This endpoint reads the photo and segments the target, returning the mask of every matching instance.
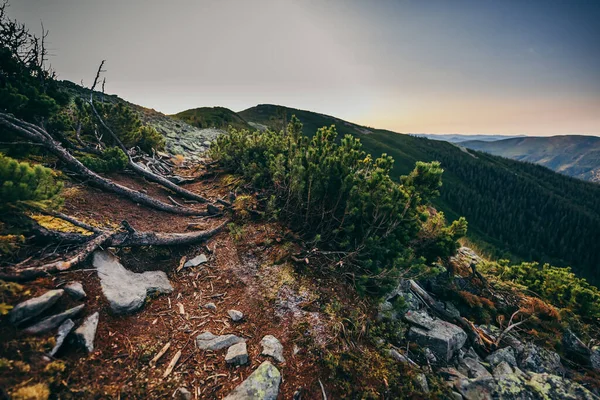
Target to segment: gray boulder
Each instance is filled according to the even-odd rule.
[[[124,268],[120,263],[117,257],[106,251],[98,251],[94,253],[93,262],[94,267],[97,269],[100,280],[102,291],[108,301],[112,311],[116,314],[125,314],[134,312],[140,309],[144,304],[147,296],[156,293],[171,293],[173,289],[165,273],[161,271],[150,271],[142,273],[135,273]]]
[[[99,313],[97,312],[85,318],[81,326],[76,329],[74,333],[74,338],[75,342],[85,348],[89,353],[93,352],[94,348],[94,341],[96,333],[99,320]]]
[[[25,329],[23,333],[31,335],[41,334],[49,331],[57,327],[62,324],[65,320],[73,318],[83,310],[84,305],[82,304],[61,313],[48,317],[33,325]]]
[[[207,258],[204,254],[200,254],[184,263],[184,268],[196,267],[197,266],[207,262]]]
[[[73,281],[64,286],[63,288],[68,295],[75,300],[80,300],[86,297],[86,294],[81,283],[82,282]]]
[[[283,355],[283,347],[278,339],[271,335],[267,335],[262,338],[260,343],[263,348],[261,355],[269,356],[274,358],[277,361],[281,363],[285,362],[285,359]]]
[[[276,400],[279,392],[279,387],[281,380],[281,375],[278,369],[269,362],[265,361],[243,382],[232,391],[224,400]]]
[[[238,365],[245,365],[248,361],[248,356],[247,347],[245,342],[240,342],[229,347],[225,356],[225,360],[227,364]]]
[[[524,348],[523,351],[518,360],[518,364],[521,369],[538,373],[548,373],[562,375],[565,371],[560,359],[560,356],[556,353],[538,346],[532,343],[527,343]]]
[[[470,378],[476,378],[493,377],[490,373],[476,358],[467,357],[460,361],[458,366],[458,370]]]
[[[198,348],[205,350],[210,350],[214,351],[229,347],[233,345],[238,343],[245,342],[244,339],[232,334],[221,335],[219,336],[215,335],[208,331],[207,331],[197,336],[196,341]]]
[[[75,327],[75,323],[70,319],[66,319],[59,327],[55,345],[49,354],[52,358],[56,355],[62,346],[65,340],[68,335],[73,329]]]
[[[502,377],[511,375],[514,372],[511,366],[506,361],[502,361],[496,365],[493,369],[493,374],[494,378],[501,379]]]
[[[514,349],[510,347],[508,347],[497,350],[486,357],[485,361],[492,365],[492,367],[496,366],[502,362],[505,362],[512,367],[517,366],[517,362]]]
[[[18,304],[12,309],[8,315],[9,320],[12,324],[17,325],[32,319],[46,310],[56,303],[65,292],[61,288],[56,290],[51,290],[38,297],[30,299]]]
[[[429,348],[436,356],[440,360],[447,363],[454,355],[465,343],[467,339],[467,335],[460,327],[439,319],[434,319],[423,313],[417,312],[406,312],[405,319],[413,325],[408,332],[408,338],[419,345],[424,348]]]
[[[591,351],[590,362],[592,367],[596,370],[600,371],[600,346],[596,346],[591,349]]]
[[[237,310],[228,310],[228,314],[232,320],[232,321],[237,322],[242,320],[244,316],[243,313]]]

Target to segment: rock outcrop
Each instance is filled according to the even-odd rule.
[[[165,273],[161,271],[151,271],[140,273],[135,273],[124,268],[120,263],[117,257],[106,251],[97,251],[93,257],[93,265],[97,269],[100,280],[102,291],[108,301],[112,311],[116,314],[125,314],[132,313],[140,309],[144,304],[147,296],[157,293],[171,293],[173,289]]]

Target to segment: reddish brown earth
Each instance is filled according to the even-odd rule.
[[[328,387],[327,378],[319,365],[315,349],[325,350],[335,336],[331,334],[335,317],[319,311],[328,300],[338,297],[346,299],[354,294],[339,283],[322,278],[318,288],[314,278],[302,278],[288,262],[280,262],[299,246],[288,240],[279,225],[265,222],[235,221],[242,229],[232,233],[225,230],[204,244],[175,248],[144,248],[115,250],[125,267],[134,271],[161,270],[166,272],[174,288],[174,293],[149,299],[142,310],[130,316],[113,316],[101,291],[97,275],[89,263],[77,269],[24,284],[29,294],[2,300],[12,304],[58,287],[71,280],[81,281],[87,294],[84,317],[99,310],[100,318],[93,354],[89,355],[67,343],[56,358],[66,363],[66,369],[57,379],[42,372],[49,361],[42,353],[53,344],[43,344],[54,332],[33,339],[24,337],[2,317],[0,325],[0,358],[23,361],[32,369],[28,372],[13,371],[0,377],[0,386],[6,394],[23,385],[49,381],[54,398],[168,398],[179,386],[184,386],[194,394],[193,398],[219,399],[225,396],[267,358],[259,355],[261,348],[259,342],[264,335],[272,334],[283,343],[286,362],[279,364],[271,359],[283,376],[279,398],[290,399],[299,388],[303,388],[303,399],[321,398],[319,379]],[[78,184],[68,189],[63,212],[89,222],[105,226],[115,226],[125,219],[136,229],[169,232],[185,232],[189,222],[200,223],[199,229],[207,229],[222,224],[228,217],[196,219],[154,211],[113,195]],[[228,367],[224,359],[226,349],[216,352],[196,349],[194,337],[207,330],[215,334],[233,333],[247,339],[250,362],[248,366]],[[219,179],[212,179],[186,186],[210,198],[225,197],[231,189]],[[110,177],[130,187],[146,190],[149,194],[168,202],[167,193],[155,185],[127,176],[119,175]],[[191,258],[201,253],[207,254],[209,262],[196,268],[176,271],[182,257]],[[179,349],[182,355],[173,372],[164,380],[162,376],[169,362]],[[153,369],[147,363],[168,341],[172,345]],[[65,296],[47,314],[60,311],[77,303]],[[244,312],[245,319],[238,323],[232,322],[226,313],[230,308]],[[208,302],[215,302],[218,311],[210,311],[200,306]],[[186,314],[180,315],[177,302],[183,305]]]

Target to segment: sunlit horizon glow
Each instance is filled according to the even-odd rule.
[[[60,78],[89,86],[100,61],[106,59],[107,90],[129,101],[168,114],[203,106],[222,106],[238,111],[260,104],[276,104],[327,114],[367,126],[408,133],[533,135],[542,136],[570,134],[600,135],[600,23],[600,3],[581,0],[500,1],[384,0],[370,3],[353,0],[316,1],[268,0],[251,1],[237,0],[210,1],[110,0],[13,0],[8,13],[39,33],[40,19],[49,33],[50,61]]]

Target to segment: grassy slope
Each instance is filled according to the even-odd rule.
[[[387,131],[362,127],[328,116],[307,111],[287,108],[287,118],[294,114],[303,122],[305,134],[312,135],[319,127],[335,124],[340,134],[349,134],[360,137],[366,151],[375,155],[386,153],[396,159],[394,173],[398,175],[406,174],[412,170],[416,161],[440,161],[445,170],[442,194],[435,205],[446,213],[450,220],[464,215],[469,221],[470,235],[484,250],[497,249],[495,255],[552,262],[559,265],[571,265],[583,275],[596,281],[595,273],[600,257],[599,251],[586,249],[596,239],[600,240],[600,232],[589,229],[574,229],[579,220],[594,221],[600,225],[600,186],[560,175],[545,168],[473,151],[467,151],[447,142],[435,141]],[[577,236],[576,240],[588,254],[583,259],[578,253],[578,249],[561,247],[540,238],[538,245],[525,248],[519,241],[519,235],[534,235],[538,232],[557,232],[557,243],[565,242],[560,235],[568,231]],[[281,128],[282,116],[281,107],[269,105],[260,105],[238,113],[246,120]],[[546,217],[550,212],[566,216],[557,226],[550,223]]]
[[[540,164],[563,174],[591,181],[600,182],[600,137],[569,135],[571,136],[533,137],[509,139],[492,142],[474,141],[468,141],[460,144],[465,147],[512,159]]]
[[[239,115],[233,111],[223,107],[203,107],[184,111],[183,111],[172,116],[198,128],[213,128],[226,129],[231,126],[237,129],[251,129],[250,125]]]

